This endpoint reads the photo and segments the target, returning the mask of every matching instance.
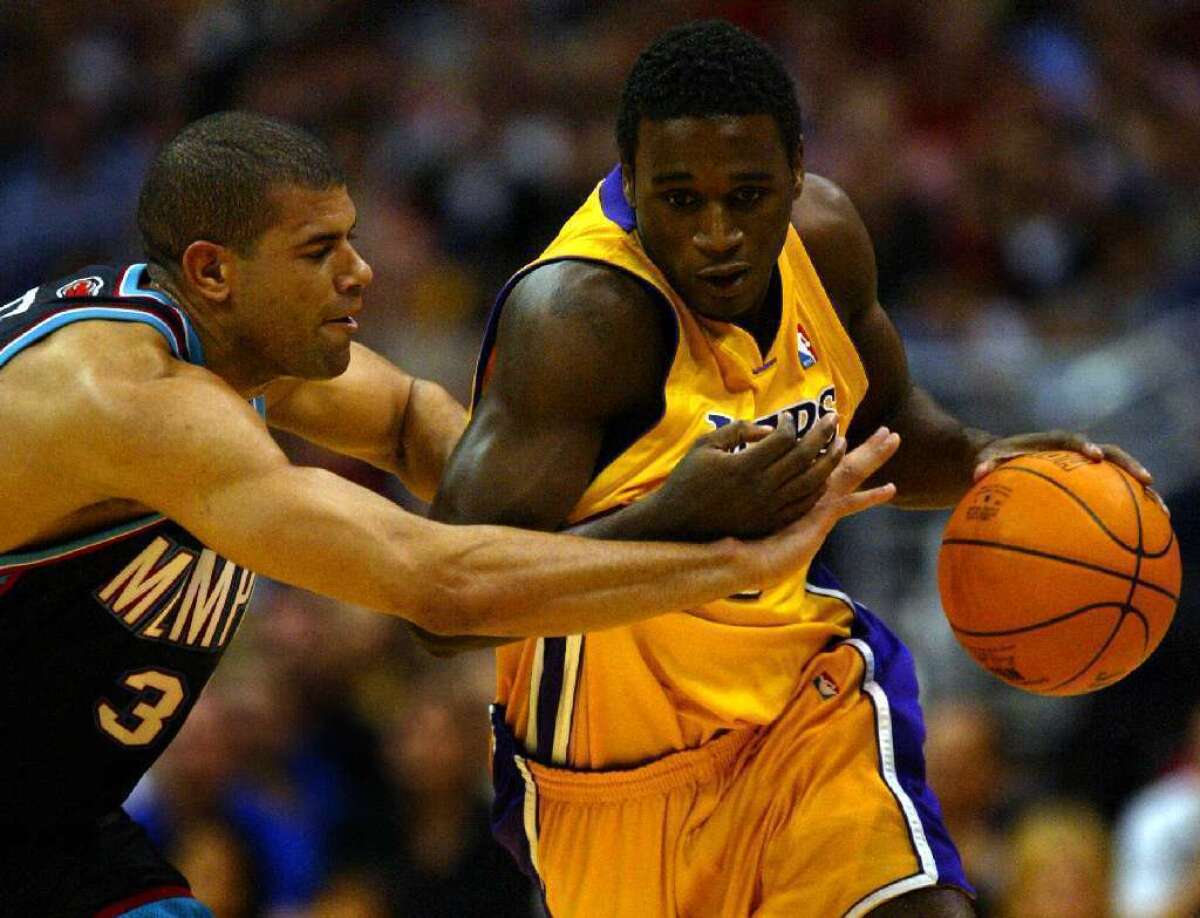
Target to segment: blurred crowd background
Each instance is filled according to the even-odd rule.
[[[483,316],[505,277],[536,254],[616,158],[612,123],[623,77],[641,48],[665,27],[692,18],[723,16],[757,33],[780,53],[797,80],[805,117],[806,167],[842,183],[864,215],[879,254],[881,298],[905,336],[915,377],[968,423],[1007,433],[1063,425],[1130,448],[1156,474],[1185,550],[1184,599],[1169,637],[1144,670],[1094,697],[1048,700],[1022,694],[979,672],[954,642],[938,607],[934,574],[942,515],[880,511],[841,527],[829,546],[839,576],[908,640],[918,659],[929,721],[929,770],[988,917],[1077,918],[1200,915],[1200,612],[1196,595],[1200,506],[1200,4],[1183,0],[941,0],[792,0],[607,0],[254,0],[5,0],[0,18],[0,300],[87,263],[138,257],[132,217],[141,175],[158,145],[191,119],[220,108],[243,107],[297,122],[326,139],[346,167],[360,215],[360,247],[375,269],[362,338],[415,373],[434,378],[465,400]],[[487,838],[486,705],[493,690],[490,655],[428,659],[398,622],[266,583],[233,649],[182,734],[128,803],[220,917],[539,915],[536,897]],[[412,506],[411,498],[376,472],[287,441],[296,460],[326,465]]]

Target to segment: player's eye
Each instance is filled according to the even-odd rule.
[[[739,205],[748,206],[755,204],[763,198],[767,192],[764,188],[752,186],[743,186],[735,190],[733,194],[734,201]]]
[[[664,193],[663,198],[669,206],[679,209],[685,209],[694,206],[699,200],[698,196],[693,192],[682,190],[672,190]]]
[[[302,255],[305,259],[316,262],[322,261],[332,250],[332,245],[326,245],[314,250],[302,253]]]

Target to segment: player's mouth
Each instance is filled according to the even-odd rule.
[[[733,297],[740,293],[751,271],[751,266],[745,262],[729,262],[704,268],[696,273],[712,295],[723,298]]]
[[[322,323],[323,327],[336,327],[343,328],[351,332],[355,331],[359,328],[355,315],[358,310],[326,320]]]

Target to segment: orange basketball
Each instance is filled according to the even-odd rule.
[[[939,556],[939,585],[943,606],[956,638],[981,666],[1017,688],[1044,695],[1073,695],[1097,690],[1119,680],[1141,664],[1160,643],[1174,615],[1181,579],[1179,548],[1166,513],[1134,478],[1110,462],[1094,462],[1074,452],[1043,452],[1008,461],[976,484],[957,506],[946,528]]]

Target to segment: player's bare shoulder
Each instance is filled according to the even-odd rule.
[[[806,173],[801,194],[793,207],[792,221],[800,236],[826,291],[843,321],[851,320],[876,302],[877,272],[873,244],[860,215],[846,192],[831,180],[812,173]]]
[[[505,302],[497,335],[497,382],[503,382],[504,364],[521,369],[521,377],[531,384],[565,386],[574,380],[583,382],[597,399],[619,403],[633,402],[657,390],[664,362],[668,359],[670,327],[665,320],[668,312],[660,298],[641,281],[613,266],[570,259],[542,264],[518,280]]]
[[[51,538],[93,522],[107,522],[134,514],[142,508],[120,507],[70,471],[86,459],[84,452],[101,430],[119,395],[116,390],[136,379],[148,379],[170,372],[171,355],[161,335],[150,327],[136,323],[93,321],[71,324],[25,350],[0,369],[0,423],[7,435],[0,439],[0,501],[22,509],[0,520],[0,551],[44,538]]]
[[[111,416],[111,412],[121,407],[120,390],[187,371],[191,367],[174,357],[160,332],[142,323],[111,321],[74,322],[19,354],[0,371],[0,391],[5,392],[0,411],[6,423],[18,424],[35,436],[40,430],[53,437],[62,434],[61,427],[77,428]]]
[[[567,259],[540,265],[518,280],[508,298],[505,309],[509,317],[518,316],[521,321],[533,323],[558,322],[588,330],[594,343],[604,344],[617,335],[622,346],[628,343],[625,339],[654,325],[654,318],[661,307],[645,284],[626,272],[608,265],[580,260]]]
[[[137,474],[138,463],[151,460],[144,450],[163,429],[162,414],[179,400],[156,384],[177,381],[219,399],[225,386],[209,372],[175,358],[160,332],[142,323],[98,320],[72,323],[21,352],[0,370],[0,423],[7,433],[0,441],[0,502],[21,508],[20,514],[6,514],[0,525],[0,551],[144,514],[148,510],[125,499],[107,484],[113,479]],[[126,455],[126,470],[111,469],[113,455]],[[186,414],[185,404],[176,409]]]

